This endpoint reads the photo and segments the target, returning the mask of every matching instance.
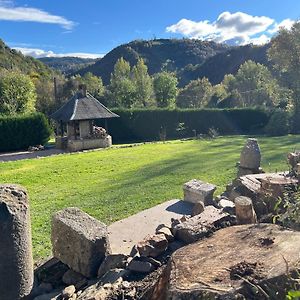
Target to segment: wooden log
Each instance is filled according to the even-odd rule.
[[[252,224],[257,223],[257,217],[254,209],[253,206],[252,200],[248,197],[242,196],[235,198],[236,215],[238,224]]]

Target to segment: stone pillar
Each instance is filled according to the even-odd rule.
[[[257,174],[263,172],[260,168],[261,159],[261,155],[259,146],[257,140],[253,138],[248,138],[248,139],[242,150],[240,157],[239,168],[238,173],[238,177],[250,174]]]
[[[235,205],[237,221],[238,224],[252,224],[257,223],[257,217],[254,209],[253,206],[252,200],[249,198],[244,196],[240,196],[235,199]]]
[[[27,193],[22,187],[14,185],[0,185],[0,299],[11,300],[18,300],[30,294],[33,284],[33,262],[32,255],[31,232],[29,205]]]

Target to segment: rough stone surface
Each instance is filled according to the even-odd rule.
[[[210,205],[213,200],[213,196],[215,189],[216,191],[216,186],[196,179],[194,179],[184,184],[183,188],[184,194],[184,200],[188,202],[195,203],[201,202],[205,204],[206,205]]]
[[[238,224],[253,224],[257,222],[257,217],[253,207],[252,201],[250,198],[242,196],[235,198],[236,215]]]
[[[75,285],[85,279],[85,277],[81,274],[72,270],[73,269],[70,269],[66,272],[65,272],[62,278],[63,283],[65,283],[67,285]]]
[[[76,290],[74,285],[71,285],[63,289],[62,294],[63,299],[68,299],[72,297]]]
[[[195,216],[203,212],[205,208],[205,207],[204,203],[200,202],[196,203],[195,202],[192,212],[192,216]]]
[[[139,242],[136,246],[136,248],[140,256],[145,256],[156,257],[163,253],[167,248],[168,246],[168,241],[165,235],[163,234],[156,234],[151,236],[147,236],[143,241]]]
[[[31,291],[33,284],[33,263],[32,254],[31,231],[29,205],[27,193],[25,189],[19,186],[13,185],[0,185],[0,299],[11,300],[19,299],[28,295]]]
[[[68,208],[54,214],[52,221],[52,230],[51,237],[53,249],[53,255],[75,271],[87,277],[92,277],[96,276],[100,265],[106,255],[110,253],[110,248],[108,238],[107,229],[105,225],[77,208]]]
[[[242,168],[251,169],[259,169],[261,160],[261,155],[259,146],[257,140],[252,138],[249,138],[246,143],[243,149],[242,150],[240,157],[240,165]]]
[[[108,255],[101,264],[98,271],[98,278],[102,277],[105,273],[112,269],[121,268],[125,268],[127,263],[128,256],[123,254],[110,254],[112,255]]]
[[[218,204],[220,208],[224,209],[222,210],[228,213],[233,214],[235,213],[235,206],[234,202],[231,201],[226,199],[221,199]]]
[[[200,214],[188,219],[187,221],[180,223],[174,227],[173,232],[178,240],[182,241],[186,243],[192,243],[202,238],[207,236],[219,226],[224,222],[231,220],[231,216],[228,213],[222,212],[223,211],[212,206],[207,206],[204,211]]]
[[[156,234],[164,234],[166,238],[169,241],[167,242],[172,242],[174,239],[174,237],[171,231],[171,229],[163,224],[162,224],[158,226],[156,230]]]
[[[149,273],[155,270],[155,266],[150,262],[148,261],[142,260],[139,258],[135,258],[131,260],[127,267],[128,270],[139,273]]]
[[[290,289],[287,284],[290,278],[288,273],[299,268],[300,232],[285,230],[279,226],[271,224],[259,224],[257,225],[249,225],[233,226],[217,231],[212,237],[187,246],[180,249],[173,254],[169,267],[169,273],[167,278],[169,282],[168,299],[237,299],[231,296],[238,293],[243,294],[244,298],[239,299],[266,299],[257,288],[257,295],[250,294],[253,289],[251,283],[259,286],[267,292],[277,291],[276,299],[285,299],[286,292]]]

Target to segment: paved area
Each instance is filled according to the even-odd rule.
[[[171,225],[171,218],[179,218],[185,215],[191,214],[193,204],[177,199],[168,201],[149,209],[145,210],[127,218],[111,224],[108,228],[112,253],[118,253],[129,254],[134,245],[150,234],[154,234],[157,227],[160,224]]]
[[[39,151],[35,151],[31,152],[30,151],[16,152],[0,153],[0,162],[14,161],[19,160],[36,158],[41,157],[45,157],[64,153],[64,151],[63,150],[52,148],[54,149],[48,149]]]

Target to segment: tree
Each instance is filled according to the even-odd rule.
[[[166,107],[173,106],[175,103],[177,92],[178,91],[177,86],[178,82],[177,77],[172,73],[166,72],[162,72],[156,74],[153,81],[154,89],[155,94],[158,107]]]
[[[81,83],[82,83],[86,85],[87,89],[95,98],[99,99],[104,95],[105,89],[101,77],[98,77],[94,75],[90,72],[89,72],[85,74],[84,75],[81,79]]]
[[[130,108],[134,105],[136,98],[136,91],[135,86],[131,77],[131,69],[130,65],[127,61],[122,58],[120,58],[116,63],[114,67],[114,71],[111,75],[110,88],[109,86],[110,92],[111,101],[111,106],[116,106]]]
[[[204,77],[205,78],[194,80],[192,81],[181,90],[178,95],[176,101],[177,106],[183,108],[198,108],[207,106],[211,99],[213,92],[213,88],[211,84],[208,79]]]
[[[9,114],[27,113],[35,111],[35,105],[37,96],[34,84],[31,80],[29,76],[20,73],[15,71],[5,72],[0,75],[0,113]]]
[[[294,110],[294,127],[295,131],[300,132],[300,22],[296,22],[290,30],[282,28],[280,29],[279,34],[275,36],[272,40],[270,49],[268,51],[268,56],[271,61],[274,65],[274,68],[279,72],[281,80],[285,86],[292,90],[293,95],[292,98]]]
[[[234,104],[242,107],[257,106],[273,107],[277,106],[279,102],[282,95],[280,86],[277,81],[272,75],[268,68],[258,63],[252,61],[248,61],[241,65],[240,67],[236,75],[237,76],[229,75],[225,76],[222,83],[225,86],[230,98],[236,103]]]
[[[151,105],[151,100],[154,92],[153,89],[153,81],[151,77],[149,76],[147,67],[145,64],[143,59],[139,59],[136,65],[137,66],[134,66],[132,71],[133,75],[133,82],[135,86],[136,92],[136,104],[140,104],[145,107]]]

